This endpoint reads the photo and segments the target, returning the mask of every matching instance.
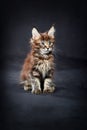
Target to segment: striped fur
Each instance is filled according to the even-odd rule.
[[[32,38],[30,40],[31,46],[31,50],[24,62],[24,63],[21,73],[21,83],[25,84],[24,85],[24,90],[28,90],[31,89],[32,93],[38,94],[42,92],[46,93],[53,92],[55,89],[53,81],[54,65],[55,67],[54,62],[54,58],[53,51],[55,39],[54,34],[55,30],[53,26],[48,30],[50,31],[43,33],[39,33],[36,28],[33,28],[32,31]]]

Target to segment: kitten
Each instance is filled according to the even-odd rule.
[[[24,85],[24,90],[31,90],[32,93],[39,94],[42,92],[45,93],[50,93],[54,92],[55,88],[53,81],[54,65],[54,58],[53,51],[55,39],[54,32],[55,34],[55,29],[53,25],[49,30],[48,32],[43,33],[39,33],[37,29],[35,28],[32,29],[32,38],[30,40],[31,46],[31,50],[26,59],[25,60],[22,70],[21,75],[21,80]]]

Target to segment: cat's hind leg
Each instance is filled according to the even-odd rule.
[[[27,91],[31,90],[32,89],[31,84],[29,80],[26,80],[22,81],[19,83],[24,85],[24,90]]]
[[[44,86],[43,93],[50,93],[54,92],[55,88],[55,86],[51,78],[46,78],[44,81]]]

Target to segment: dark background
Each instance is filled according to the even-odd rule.
[[[2,28],[1,43],[1,48],[0,46],[1,52],[0,58],[1,70],[1,83],[0,87],[1,97],[1,119],[0,124],[1,128],[0,130],[6,129],[13,130],[35,130],[54,129],[65,130],[67,129],[72,130],[76,130],[80,129],[84,130],[87,129],[87,69],[87,19],[86,21],[87,15],[87,6],[86,1],[57,1],[53,0],[49,1],[45,0],[27,1],[20,0],[16,1],[8,1],[4,0],[1,4],[1,24]],[[38,95],[34,95],[29,92],[25,92],[22,86],[19,85],[20,78],[20,72],[25,58],[30,49],[29,42],[31,35],[31,31],[34,26],[41,32],[47,31],[55,23],[56,32],[55,37],[56,37],[55,54],[56,59],[55,60],[56,64],[55,73],[55,77],[56,89],[55,93],[46,95],[44,94]]]

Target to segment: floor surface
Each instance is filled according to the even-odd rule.
[[[58,61],[56,66],[55,75],[56,91],[52,94],[45,94],[35,95],[30,92],[26,92],[24,91],[22,86],[19,85],[19,77],[21,69],[23,62],[23,58],[19,58],[15,56],[8,56],[7,55],[5,64],[2,68],[1,72],[2,76],[1,85],[1,94],[2,98],[1,103],[1,130],[5,129],[10,130],[44,130],[48,129],[67,130],[86,130],[87,128],[87,62],[83,60],[69,58],[61,56],[57,57]]]

